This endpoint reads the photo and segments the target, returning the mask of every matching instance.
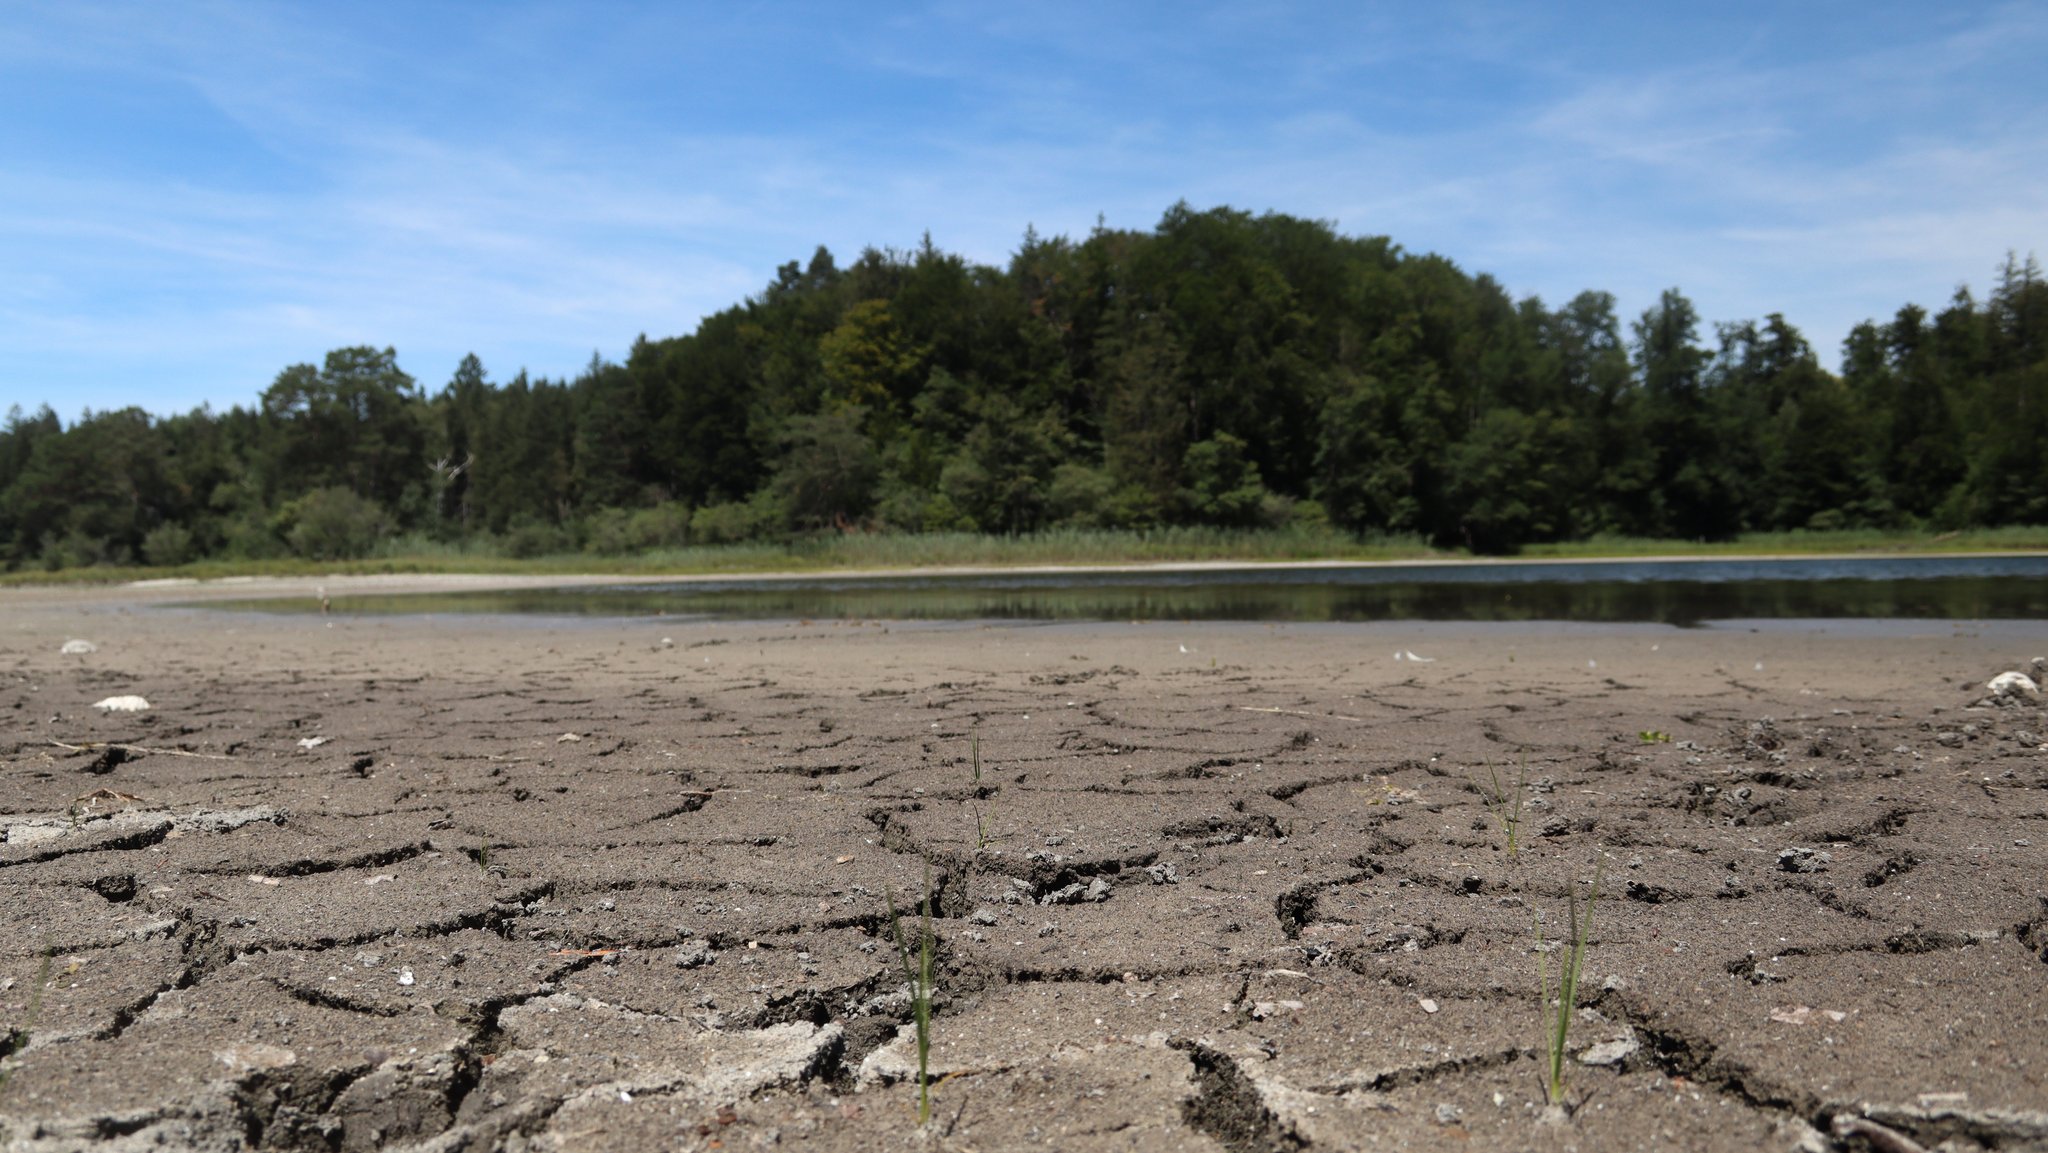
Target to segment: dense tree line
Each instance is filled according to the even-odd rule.
[[[1691,303],[1674,289],[1625,327],[1610,294],[1589,291],[1554,309],[1441,259],[1302,219],[1175,206],[1150,232],[1097,228],[1081,242],[1027,233],[1006,268],[977,265],[926,244],[911,252],[868,250],[844,268],[824,249],[686,335],[636,342],[622,365],[596,359],[574,380],[492,380],[472,355],[432,394],[400,369],[392,349],[348,348],[282,371],[253,407],[158,418],[135,409],[88,414],[67,429],[50,410],[10,412],[0,433],[0,558],[10,568],[138,561],[166,565],[209,556],[355,556],[396,532],[449,540],[489,536],[515,555],[578,549],[609,552],[827,530],[1025,532],[1060,526],[1331,525],[1360,534],[1409,534],[1485,552],[1601,533],[1712,540],[1748,530],[2048,523],[2048,288],[2033,261],[2008,258],[1985,302],[1962,290],[1937,314],[1911,305],[1851,333],[1836,375],[1782,316],[1717,326],[1709,337]]]

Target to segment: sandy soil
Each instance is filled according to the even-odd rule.
[[[0,1148],[845,1149],[1673,1149],[2048,1148],[2048,722],[2039,697],[1983,706],[1986,680],[2048,651],[2048,627],[1745,628],[1181,625],[1001,626],[276,617],[163,607],[166,601],[250,592],[238,587],[0,592]],[[1568,1115],[1544,1108],[1540,969],[1597,875],[1583,989],[1569,1034]],[[928,879],[936,908],[933,1122],[918,1131],[911,1004],[887,910],[914,906]],[[125,693],[148,698],[146,713],[93,707]]]

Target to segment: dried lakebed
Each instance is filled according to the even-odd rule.
[[[10,1149],[1211,1148],[1865,1149],[1894,1138],[1955,1149],[2048,1148],[2048,718],[2037,696],[1986,704],[1986,681],[2048,648],[2040,629],[1854,633],[1543,626],[1066,625],[1027,627],[255,618],[141,609],[116,593],[13,593],[0,639],[0,918],[0,1146]],[[1544,1116],[1536,922],[1550,943],[1596,871],[1602,876],[1570,1046],[1571,1117]],[[937,893],[932,1132],[916,1133],[911,998],[891,942],[885,896],[913,903],[928,867]],[[138,714],[92,708],[115,694],[148,699]]]

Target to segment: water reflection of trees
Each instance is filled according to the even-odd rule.
[[[769,619],[1218,620],[1325,622],[1399,620],[1645,622],[1686,625],[1717,619],[1943,618],[1966,619],[2036,619],[2048,617],[2048,582],[2008,577],[1953,577],[1936,579],[1870,580],[1454,582],[1423,581],[1144,584],[1126,579],[1079,583],[794,582],[777,586],[540,590],[347,598],[335,601],[336,610],[362,613],[443,612],[625,617],[667,616]]]

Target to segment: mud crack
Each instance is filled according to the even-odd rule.
[[[1266,1106],[1255,1084],[1246,1076],[1232,1058],[1194,1040],[1174,1039],[1168,1044],[1189,1054],[1197,1093],[1182,1105],[1183,1121],[1235,1153],[1266,1153],[1307,1149],[1307,1143]]]

